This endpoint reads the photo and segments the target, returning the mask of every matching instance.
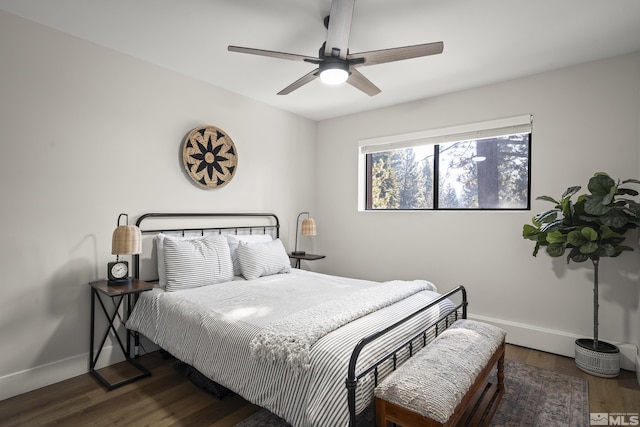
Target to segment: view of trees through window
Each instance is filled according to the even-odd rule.
[[[371,153],[366,155],[367,187],[366,208],[372,210],[469,209],[529,209],[529,172],[530,132],[505,136],[432,145],[418,146]]]

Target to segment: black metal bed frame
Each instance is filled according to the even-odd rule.
[[[398,353],[408,348],[408,358],[414,354],[414,342],[422,337],[422,347],[428,345],[428,337],[433,338],[459,318],[467,318],[467,294],[464,286],[459,286],[386,328],[372,333],[362,338],[355,347],[350,358],[346,381],[346,387],[348,392],[349,426],[354,427],[358,425],[358,416],[356,412],[356,393],[359,380],[373,372],[375,386],[379,381],[379,367],[391,359],[393,364],[393,371],[399,366]],[[138,218],[136,224],[143,234],[156,234],[161,232],[170,233],[181,232],[184,236],[185,232],[200,232],[202,236],[207,232],[217,232],[221,234],[225,231],[237,234],[240,230],[247,231],[251,234],[257,230],[262,230],[262,234],[266,234],[268,229],[275,230],[275,238],[279,237],[280,221],[274,213],[146,213]],[[372,362],[358,370],[358,358],[366,346],[397,328],[427,310],[454,297],[462,301],[440,316],[438,320],[419,331]],[[144,229],[141,224],[147,219],[159,219],[182,218],[188,219],[209,218],[250,218],[266,220],[271,224],[253,224],[217,227],[169,228]],[[140,255],[133,255],[133,274],[135,278],[140,279]]]

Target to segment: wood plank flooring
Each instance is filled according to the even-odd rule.
[[[141,357],[140,362],[152,372],[152,376],[108,393],[91,375],[86,374],[21,395],[0,402],[0,426],[103,426],[197,426],[230,427],[260,409],[237,396],[229,397],[218,400],[195,386],[178,373],[173,367],[175,360],[162,358],[158,352]],[[573,359],[511,345],[507,345],[506,358],[573,376],[589,378],[590,412],[640,413],[640,389],[634,372],[622,371],[620,377],[613,379],[603,379],[586,374],[576,368]],[[111,375],[114,379],[128,375],[128,365],[119,364],[101,371],[105,375]]]

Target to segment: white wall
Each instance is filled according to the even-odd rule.
[[[234,211],[273,212],[281,217],[283,242],[292,248],[296,213],[313,208],[314,197],[304,190],[313,185],[316,123],[301,118],[16,17],[0,11],[0,230],[0,290],[0,399],[88,371],[90,301],[89,282],[106,276],[106,263],[114,258],[110,253],[112,233],[119,213],[128,213],[132,224],[141,213],[157,211]],[[238,171],[231,183],[218,190],[202,190],[191,183],[182,171],[180,145],[186,134],[194,127],[205,124],[219,126],[232,137],[239,153]]]
[[[318,129],[317,250],[328,257],[317,265],[329,273],[380,280],[428,278],[445,291],[463,283],[469,291],[471,315],[494,321],[508,328],[511,342],[562,354],[571,353],[574,337],[592,337],[592,271],[590,264],[566,265],[565,259],[552,259],[543,253],[532,258],[533,243],[521,237],[522,227],[536,213],[552,207],[546,202],[532,201],[532,211],[505,211],[357,212],[357,144],[358,140],[528,114],[534,115],[532,147],[532,193],[534,197],[544,194],[558,197],[570,185],[586,185],[593,172],[605,171],[619,178],[639,178],[640,55],[636,53],[611,59],[415,102],[321,122]],[[639,294],[640,250],[614,259],[603,259],[600,270],[600,339],[631,344],[633,352],[640,341]],[[632,232],[627,239],[637,250],[637,233]]]

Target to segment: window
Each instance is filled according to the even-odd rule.
[[[360,210],[500,209],[509,210],[530,209],[530,173],[531,115],[513,118],[397,136],[367,140],[360,143],[360,177]]]

